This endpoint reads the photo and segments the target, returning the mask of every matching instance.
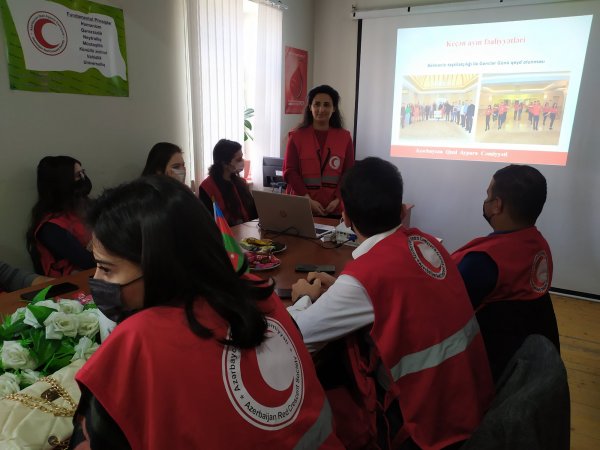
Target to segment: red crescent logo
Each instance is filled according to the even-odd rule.
[[[55,56],[60,54],[66,49],[68,41],[66,28],[60,20],[54,14],[44,11],[39,11],[32,14],[28,20],[27,29],[31,42],[38,51],[49,56]],[[49,36],[44,36],[44,28],[51,23],[52,44],[47,37]]]
[[[530,285],[535,292],[540,293],[544,293],[547,291],[549,282],[549,275],[548,258],[546,252],[542,250],[535,255],[531,270]]]
[[[34,35],[36,39],[41,45],[50,50],[57,47],[61,44],[59,43],[53,45],[47,42],[43,35],[42,30],[45,25],[53,22],[45,17],[35,21],[34,28]]]
[[[292,339],[280,322],[268,316],[267,321],[267,339],[256,349],[241,350],[232,346],[225,346],[222,355],[222,373],[225,390],[232,405],[242,418],[255,427],[265,430],[277,430],[287,427],[296,420],[302,406],[305,392],[305,383],[302,362]]]
[[[428,275],[436,279],[442,280],[446,277],[447,271],[443,256],[435,246],[427,239],[423,236],[417,235],[410,235],[408,238],[408,248],[415,261],[422,270]]]

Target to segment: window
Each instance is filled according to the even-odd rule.
[[[279,156],[281,108],[282,40],[282,12],[276,8],[247,0],[186,0],[190,97],[190,124],[193,146],[191,153],[193,176],[198,182],[204,179],[212,162],[212,147],[222,137],[243,143],[243,131],[244,109],[253,108],[255,112],[252,118],[252,140],[246,141],[244,148],[245,158],[251,161],[252,178],[261,180],[261,162],[263,156]]]

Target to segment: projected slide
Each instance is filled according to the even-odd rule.
[[[397,39],[391,150],[391,156],[402,157],[488,161],[560,165],[566,165],[592,17],[583,16],[495,23],[424,28],[398,29]]]

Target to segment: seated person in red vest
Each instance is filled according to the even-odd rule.
[[[27,234],[27,248],[32,259],[35,271],[50,277],[60,277],[76,271],[92,268],[95,264],[92,253],[87,249],[90,239],[90,235],[81,218],[82,213],[93,185],[78,160],[68,156],[46,156],[40,162],[37,169],[37,180],[38,200],[32,209],[32,218]]]
[[[354,149],[350,133],[344,129],[339,106],[340,97],[337,91],[328,85],[322,85],[314,88],[309,92],[302,122],[298,127],[290,131],[284,160],[283,175],[287,185],[286,191],[290,194],[309,197],[313,214],[321,216],[334,215],[339,217],[342,210],[339,187],[341,177],[354,163]]]
[[[74,420],[75,429],[70,448],[114,449],[128,448],[149,450],[270,448],[343,449],[333,431],[331,411],[299,332],[269,282],[236,271],[223,244],[223,238],[213,219],[195,195],[182,184],[163,176],[147,176],[107,191],[97,200],[89,216],[93,234],[93,249],[98,267],[90,286],[95,302],[106,316],[118,322],[113,332],[76,375],[82,395]]]
[[[372,448],[429,449],[457,448],[478,426],[493,396],[493,385],[481,334],[460,275],[450,256],[436,238],[415,228],[401,227],[403,182],[398,168],[376,157],[357,161],[342,180],[341,193],[344,205],[343,220],[357,234],[360,244],[353,252],[353,261],[349,262],[337,279],[325,274],[310,273],[307,280],[302,279],[293,285],[292,298],[296,303],[288,308],[299,328],[309,351],[314,352],[319,374],[333,409],[336,422],[336,432],[348,449]],[[331,354],[343,355],[343,361],[327,365],[330,355],[319,357],[333,345],[335,350]],[[329,288],[320,296],[323,284]]]
[[[13,267],[6,263],[7,262],[0,261],[0,293],[5,292],[9,292],[17,290],[47,281],[50,281],[52,278],[41,276],[35,273]]]
[[[483,215],[494,231],[490,235],[474,239],[453,253],[452,257],[457,264],[464,281],[479,322],[494,378],[498,379],[510,358],[529,334],[543,334],[560,349],[556,319],[548,290],[551,285],[553,264],[551,252],[547,242],[534,225],[546,201],[547,189],[545,177],[536,169],[526,165],[510,165],[497,171],[490,182],[483,205]]]
[[[186,176],[186,169],[181,148],[174,144],[166,142],[159,142],[153,146],[148,155],[146,163],[141,176],[162,174],[169,176],[185,184]]]
[[[246,181],[239,175],[244,169],[244,162],[242,148],[238,142],[222,139],[213,148],[213,164],[209,169],[209,176],[200,184],[199,196],[209,211],[213,212],[212,201],[216,201],[230,226],[253,220],[258,217],[254,201]]]

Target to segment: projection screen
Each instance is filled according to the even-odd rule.
[[[405,180],[405,201],[413,204],[411,223],[440,238],[448,250],[453,251],[474,237],[488,234],[491,230],[482,217],[482,201],[493,172],[510,163],[527,163],[535,166],[546,176],[548,183],[548,200],[537,224],[551,246],[554,262],[553,290],[600,300],[600,122],[600,1],[537,2],[533,4],[505,1],[493,7],[472,8],[473,2],[398,10],[395,16],[361,18],[361,23],[355,139],[357,159],[375,155],[389,160],[399,167]]]

